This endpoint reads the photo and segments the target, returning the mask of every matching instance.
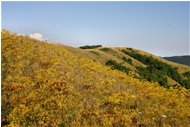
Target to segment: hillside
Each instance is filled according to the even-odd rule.
[[[173,62],[182,64],[190,66],[190,56],[186,55],[187,56],[176,56],[168,57],[164,57],[162,58]]]
[[[174,85],[180,85],[185,87],[186,88],[190,88],[190,77],[184,76],[185,74],[190,72],[190,67],[185,65],[177,64],[166,60],[146,52],[139,50],[131,48],[123,47],[105,47],[101,46],[97,45],[99,46],[85,46],[80,49],[75,48],[71,47],[64,47],[66,48],[79,56],[94,60],[94,61],[99,62],[103,65],[107,65],[112,66],[112,69],[117,69],[121,71],[125,71],[127,74],[132,72],[135,77],[135,78],[144,79],[150,81],[157,82],[162,86],[166,87],[167,88]]]
[[[127,59],[125,65],[135,72],[136,66],[144,68],[148,66],[138,60],[116,49],[105,49],[105,46],[98,49],[85,50],[66,46],[58,44],[52,44],[45,42],[34,40],[26,36],[19,36],[6,31],[2,31],[2,57],[1,55],[2,65],[2,126],[54,126],[67,127],[86,126],[84,127],[92,126],[96,127],[101,126],[109,127],[113,126],[124,127],[140,127],[144,126],[149,127],[171,126],[182,127],[186,127],[190,126],[190,91],[183,86],[179,85],[167,88],[161,87],[158,83],[150,82],[143,80],[137,79],[133,73],[123,72],[122,70],[112,69],[116,66],[109,67],[102,64],[112,58],[117,61],[119,57],[124,57],[132,59],[132,66]],[[184,76],[188,77],[188,73]],[[117,52],[119,54],[113,54]]]

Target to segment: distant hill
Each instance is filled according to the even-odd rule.
[[[165,59],[173,62],[182,64],[190,66],[190,56],[189,55],[186,55],[182,56],[176,56],[166,57],[162,57]]]
[[[120,48],[112,47],[93,47],[93,49],[85,49],[90,47],[89,46],[84,49],[76,48],[54,43],[54,44],[41,41],[35,40],[27,36],[20,36],[7,31],[2,31],[1,36],[1,75],[1,125],[5,127],[20,127],[24,126],[41,127],[175,127],[190,127],[190,93],[188,84],[190,79],[190,67],[168,61],[140,50],[124,47]],[[171,84],[177,84],[172,86]]]

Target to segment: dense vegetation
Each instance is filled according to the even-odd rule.
[[[56,44],[50,44],[31,39],[25,36],[18,36],[3,30],[2,35],[2,99],[2,126],[13,127],[29,126],[36,127],[64,127],[77,127],[81,126],[86,127],[90,126],[115,127],[168,127],[186,127],[190,126],[190,91],[181,87],[177,88],[172,87],[168,89],[161,87],[156,83],[147,82],[136,79],[131,76],[119,71],[104,66],[91,60],[80,57],[72,53],[61,46]]]
[[[117,62],[113,60],[109,60],[106,62],[106,66],[107,65],[111,66],[112,69],[116,69],[128,74],[128,73],[130,70],[130,69],[122,65],[122,63],[117,63]]]
[[[132,59],[124,57],[122,59],[126,62],[130,64],[131,66],[132,64]]]
[[[162,86],[166,88],[170,88],[169,87],[168,83],[167,78],[163,73],[163,72],[151,67],[148,67],[144,68],[140,67],[138,68],[139,74],[140,75],[142,79],[146,79],[151,82],[151,81],[156,82],[157,82]]]
[[[190,79],[190,72],[186,72],[182,74],[184,75],[184,76]]]
[[[150,81],[154,81],[162,83],[160,84],[167,87],[168,87],[166,77],[167,76],[171,77],[174,80],[180,83],[183,87],[188,88],[190,88],[190,84],[189,80],[186,80],[181,77],[177,70],[177,68],[172,67],[172,66],[162,62],[158,60],[153,58],[153,57],[140,54],[137,53],[130,49],[131,50],[127,49],[126,50],[122,50],[122,52],[136,59],[144,64],[148,66],[149,67],[145,69],[143,68],[139,68],[139,74]]]
[[[174,62],[186,65],[189,65],[190,67],[190,56],[175,56],[171,57],[163,57],[164,59]]]
[[[85,45],[87,46],[82,46],[78,48],[85,49],[92,49],[100,47],[102,47],[102,45],[91,45],[93,46]]]

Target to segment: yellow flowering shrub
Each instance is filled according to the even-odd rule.
[[[51,44],[34,40],[26,36],[19,36],[6,31],[2,31],[2,100],[2,125],[11,127],[12,126],[18,127],[25,126],[40,127],[39,126],[51,127],[58,126],[67,127],[92,126],[97,127],[101,126],[106,127],[159,127],[186,127],[190,126],[190,91],[180,87],[178,88],[172,87],[168,89],[161,87],[156,83],[142,81],[135,79],[132,73],[128,75],[122,72],[117,71],[88,59],[78,56],[61,46],[56,44]]]

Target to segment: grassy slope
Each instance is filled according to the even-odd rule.
[[[141,81],[116,70],[111,70],[111,69],[91,60],[78,56],[62,46],[55,44],[50,44],[33,40],[27,37],[13,35],[8,32],[3,32],[2,35],[2,125],[13,126],[95,126],[127,126],[131,127],[142,126],[146,126],[150,127],[157,126],[176,126],[185,127],[190,126],[190,92],[183,88],[167,90],[154,83]]]
[[[146,67],[146,65],[127,55],[121,52],[119,52],[123,49],[128,48],[126,47],[101,47],[93,49],[84,49],[86,50],[71,47],[67,46],[64,47],[68,49],[72,52],[75,53],[80,56],[88,58],[93,59],[103,64],[105,64],[105,61],[110,59],[112,58],[118,62],[121,62],[121,58],[124,57],[132,59],[134,66],[137,66]],[[183,73],[187,71],[190,71],[190,67],[185,65],[175,63],[161,58],[147,52],[141,50],[135,49],[133,48],[134,51],[143,55],[152,56],[152,57],[170,65],[174,66],[172,67],[177,67],[179,71],[179,73]],[[108,48],[113,51],[104,51],[100,50],[103,48]],[[93,51],[100,55],[98,57],[91,52],[92,51]],[[128,67],[132,69],[134,69],[134,67],[129,66],[131,65],[126,64],[126,67]]]
[[[72,52],[82,57],[83,57],[94,60],[97,62],[99,62],[104,65],[105,65],[106,61],[111,59],[114,60],[119,63],[123,63],[123,62],[122,58],[124,57],[132,59],[133,66],[125,62],[124,63],[123,65],[131,69],[132,70],[136,70],[136,67],[140,66],[141,67],[146,67],[146,65],[145,65],[139,61],[131,57],[124,53],[120,51],[128,47],[100,47],[93,49],[84,49],[86,50],[70,47],[64,46]],[[178,68],[179,73],[183,73],[187,71],[190,71],[190,67],[188,66],[179,64],[172,62],[166,60],[149,53],[141,50],[133,49],[135,51],[143,55],[150,56],[163,62]],[[178,83],[172,79],[168,77],[168,82],[170,86]]]
[[[143,55],[152,56],[152,57],[161,61],[168,64],[174,66],[172,67],[177,67],[179,71],[179,73],[183,73],[187,71],[190,71],[190,67],[185,65],[175,63],[164,59],[156,56],[147,52],[141,50],[135,49],[134,48],[132,49],[138,53],[142,54]],[[121,47],[120,49],[122,49]]]

